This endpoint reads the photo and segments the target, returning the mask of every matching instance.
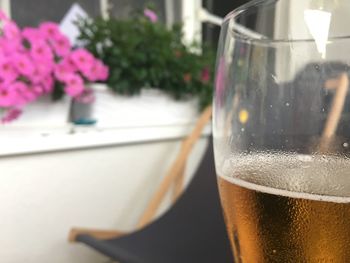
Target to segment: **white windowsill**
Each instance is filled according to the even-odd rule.
[[[117,128],[77,127],[73,129],[69,126],[54,130],[48,133],[27,133],[22,130],[16,131],[9,129],[0,130],[0,157],[27,154],[31,154],[48,152],[74,150],[98,147],[103,147],[123,145],[127,144],[144,143],[181,138],[189,134],[194,124],[186,124],[178,125],[157,126],[122,128]],[[211,132],[211,126],[207,125],[203,132],[203,135],[209,135]]]

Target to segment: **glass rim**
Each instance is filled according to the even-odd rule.
[[[315,39],[311,38],[281,38],[275,39],[264,36],[247,28],[240,24],[235,21],[240,16],[245,14],[253,8],[261,6],[267,6],[278,2],[278,0],[252,0],[247,3],[235,9],[226,15],[223,21],[222,26],[228,23],[232,22],[232,27],[230,30],[230,34],[232,38],[241,42],[245,43],[249,43],[265,45],[283,44],[300,43],[315,43]],[[350,35],[343,35],[341,36],[336,36],[328,37],[327,45],[335,42],[345,40],[350,40]]]

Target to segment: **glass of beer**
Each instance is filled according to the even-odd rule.
[[[350,61],[350,1],[340,0],[265,0],[251,2],[235,10],[226,17],[222,26],[217,59],[213,119],[215,161],[222,206],[229,238],[236,263],[305,262],[350,262],[350,101],[348,97]]]

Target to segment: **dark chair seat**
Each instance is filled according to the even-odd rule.
[[[191,183],[185,192],[168,212],[157,220],[143,229],[123,237],[106,240],[100,240],[88,235],[84,234],[78,236],[77,240],[93,248],[109,257],[122,263],[231,263],[233,262],[227,237],[220,205],[215,174],[212,145],[210,144],[202,161]]]

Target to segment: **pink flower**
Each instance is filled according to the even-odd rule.
[[[16,92],[15,102],[15,106],[21,106],[35,100],[37,96],[27,85],[20,81],[16,81],[9,86],[9,89]]]
[[[71,59],[75,65],[78,69],[78,70],[82,72],[85,76],[88,75],[91,68],[92,67],[95,60],[92,54],[85,49],[83,48],[79,48],[71,53],[70,56]]]
[[[102,63],[103,62],[99,60],[95,60],[95,61],[89,71],[89,72],[86,73],[85,77],[90,81],[94,82],[100,80],[105,80],[107,79],[109,74],[109,70],[107,66]]]
[[[38,96],[45,93],[45,91],[42,85],[33,85],[31,89],[32,89],[34,93],[38,95]]]
[[[201,82],[205,84],[209,82],[210,80],[210,72],[209,67],[206,67],[202,70],[201,75]]]
[[[64,82],[65,79],[68,73],[69,74],[75,73],[76,69],[75,65],[74,64],[69,57],[67,57],[65,58],[55,66],[54,73],[55,77],[60,81]]]
[[[6,124],[4,123],[9,123],[19,118],[19,117],[22,113],[22,110],[18,108],[13,108],[6,111],[4,116],[1,119],[1,123]]]
[[[10,40],[20,40],[21,37],[20,30],[15,22],[11,21],[8,21],[4,24],[3,31],[5,38],[9,39]]]
[[[5,38],[1,38],[0,36],[0,48],[2,55],[8,56],[10,54],[14,52],[16,52],[24,50],[24,47],[22,46],[20,41],[14,40],[10,40]]]
[[[66,85],[65,90],[66,93],[72,97],[76,97],[80,95],[84,90],[84,84],[82,79],[79,75],[75,74],[68,74],[65,79],[65,81],[64,81]]]
[[[45,35],[38,29],[29,27],[25,27],[22,31],[22,37],[29,41],[31,43],[38,41],[44,41],[45,39]]]
[[[7,87],[2,86],[1,88],[0,86],[0,107],[9,107],[14,106],[16,98],[16,94],[14,90],[12,90]]]
[[[0,77],[2,81],[7,83],[11,82],[17,78],[18,76],[12,63],[11,64],[11,60],[6,58],[7,59],[4,58],[0,59]]]
[[[53,64],[49,62],[45,64],[45,63],[36,62],[35,65],[35,67],[33,73],[29,76],[28,76],[30,80],[33,84],[38,84],[45,78],[49,75],[50,75],[53,67]]]
[[[107,79],[109,75],[109,69],[107,65],[106,67],[106,65],[102,63],[103,62],[99,60],[98,59],[97,64],[98,80],[103,81],[107,80]]]
[[[34,70],[34,66],[33,64],[27,55],[19,53],[16,53],[11,56],[12,60],[15,67],[19,73],[24,75],[27,76],[31,76],[32,73],[33,75]]]
[[[90,104],[94,102],[95,100],[94,90],[90,88],[86,89],[84,89],[84,90],[81,94],[76,97],[75,98],[76,101],[80,103],[86,104]]]
[[[56,37],[60,32],[58,24],[53,22],[44,22],[40,24],[39,29],[44,35],[47,39],[51,39]]]
[[[226,73],[226,63],[224,57],[221,57],[219,61],[219,62],[216,75],[215,87],[215,91],[216,97],[218,98],[218,102],[221,106],[222,105],[224,98],[225,83]]]
[[[57,34],[52,40],[51,43],[54,50],[57,55],[61,57],[67,56],[69,54],[71,47],[71,45],[69,39],[65,36],[61,34]]]
[[[52,51],[48,45],[43,41],[35,41],[37,42],[33,42],[31,47],[30,54],[33,59],[37,61],[46,61],[53,60],[53,55]]]
[[[147,9],[144,10],[144,15],[153,23],[157,22],[158,21],[158,17],[156,13],[153,10]]]
[[[43,79],[42,84],[43,91],[44,93],[48,93],[52,92],[52,91],[54,87],[54,80],[52,76],[49,75],[47,76]]]
[[[7,15],[1,10],[0,11],[0,20],[7,21],[9,21],[9,19]]]

